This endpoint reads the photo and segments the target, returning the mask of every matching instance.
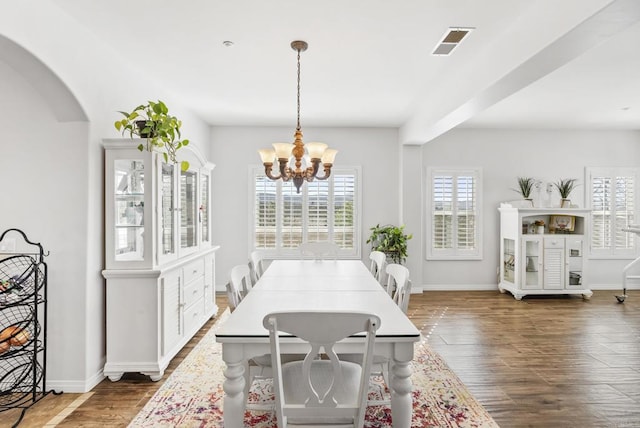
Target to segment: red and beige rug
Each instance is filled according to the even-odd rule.
[[[223,391],[222,386],[224,365],[221,354],[221,345],[215,342],[215,329],[229,316],[227,311],[176,369],[130,424],[129,428],[146,427],[200,427],[223,427]],[[413,386],[413,410],[412,427],[426,428],[430,427],[493,428],[499,427],[437,353],[430,349],[426,341],[422,341],[416,344],[412,378]],[[245,427],[273,428],[277,426],[271,403],[273,396],[270,379],[262,379],[253,384],[245,414]],[[392,423],[388,393],[381,376],[374,376],[374,386],[370,392],[365,427],[392,428]]]

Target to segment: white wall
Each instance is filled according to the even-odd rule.
[[[49,323],[49,368],[60,380],[77,378],[77,365],[84,366],[83,360],[75,358],[84,354],[82,350],[76,354],[68,351],[82,343],[83,328],[73,326],[84,317],[85,280],[86,258],[86,238],[87,218],[85,209],[87,189],[87,123],[59,123],[49,108],[27,82],[5,63],[0,61],[0,115],[4,118],[0,160],[2,207],[0,211],[0,229],[18,228],[24,231],[31,240],[41,243],[50,254],[45,260],[49,267],[49,295],[50,319],[56,315],[56,322]],[[65,364],[65,358],[75,363],[71,365]]]
[[[257,150],[268,147],[275,142],[293,141],[294,127],[212,127],[211,161],[216,164],[213,174],[213,244],[222,245],[216,256],[217,267],[216,282],[218,290],[223,291],[230,269],[235,265],[247,262],[250,250],[248,230],[249,220],[253,213],[249,211],[250,201],[248,196],[250,167],[262,165]],[[399,155],[396,129],[379,128],[303,128],[304,141],[323,141],[339,151],[334,165],[362,166],[362,226],[362,258],[368,261],[369,247],[365,244],[370,228],[376,224],[398,223],[400,210]]]
[[[46,260],[49,266],[49,302],[47,386],[70,392],[85,392],[101,380],[105,356],[104,280],[100,274],[104,266],[103,161],[102,139],[119,137],[112,124],[118,117],[117,110],[128,110],[147,100],[161,99],[169,105],[171,112],[183,120],[184,136],[190,139],[205,155],[209,155],[209,126],[176,102],[151,76],[143,75],[120,58],[119,54],[96,38],[90,30],[64,13],[51,0],[25,0],[4,5],[0,18],[0,34],[11,42],[2,41],[0,52],[0,112],[5,132],[1,143],[0,176],[2,183],[3,208],[0,212],[0,229],[21,228],[35,241],[40,241],[51,254]],[[69,97],[57,99],[79,104],[86,115],[56,116],[60,108],[48,85],[55,85]],[[36,67],[32,61],[41,61],[45,66]]]
[[[629,166],[638,167],[640,163],[640,132],[590,131],[536,131],[456,129],[423,146],[421,167],[466,166],[483,168],[483,212],[484,258],[480,261],[430,261],[424,259],[425,240],[423,236],[417,237],[421,242],[423,275],[422,280],[425,289],[471,289],[484,288],[497,289],[496,269],[499,264],[499,218],[497,209],[500,202],[519,199],[519,194],[511,189],[517,188],[516,176],[532,176],[547,182],[553,182],[563,178],[577,178],[580,185],[571,195],[572,202],[584,207],[584,169],[588,166]],[[596,289],[621,287],[621,269],[629,260],[591,260],[587,273],[590,286]],[[424,217],[424,190],[422,196],[422,222],[426,221]],[[556,195],[551,204],[560,204]]]

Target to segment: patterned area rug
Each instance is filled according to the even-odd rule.
[[[200,342],[170,376],[130,424],[129,428],[146,427],[222,427],[223,390],[222,386],[224,365],[221,354],[221,345],[215,342],[215,331],[224,321],[229,314],[227,310]],[[439,355],[422,340],[415,345],[415,354],[413,362],[413,408],[412,427],[421,428],[433,427],[484,428],[498,427],[486,410],[477,402],[457,376],[449,368]],[[270,379],[258,379],[252,386],[244,419],[246,427],[270,428],[277,427],[272,404],[273,393]],[[381,376],[374,374],[364,427],[392,428],[392,422],[388,391]]]

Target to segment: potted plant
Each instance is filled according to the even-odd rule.
[[[162,151],[165,162],[177,163],[176,153],[180,148],[189,144],[189,139],[182,139],[180,129],[183,123],[175,117],[169,114],[168,109],[164,102],[158,100],[157,102],[149,101],[145,104],[139,105],[130,112],[120,111],[124,118],[115,122],[115,128],[122,133],[123,137],[127,132],[132,139],[134,135],[146,139],[146,144],[139,144],[137,148],[141,151],[145,150],[149,151],[158,150]],[[183,171],[188,169],[189,165],[188,161],[181,161],[181,168]]]
[[[554,183],[554,184],[558,191],[561,197],[561,208],[570,208],[570,202],[569,195],[574,189],[577,185],[577,179],[562,179]]]
[[[378,224],[370,228],[371,234],[365,243],[371,243],[371,250],[384,252],[394,263],[402,264],[407,259],[407,241],[412,238],[412,234],[404,234],[404,226],[397,226],[389,225],[381,226]]]
[[[531,193],[533,190],[536,180],[530,177],[518,177],[517,179],[518,185],[518,189],[512,189],[519,192],[525,200],[530,202],[531,206],[533,206],[533,202],[531,198]]]
[[[534,225],[536,228],[536,232],[539,234],[544,234],[545,222],[542,220],[536,220],[534,221]]]

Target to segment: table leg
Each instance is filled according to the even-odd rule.
[[[242,428],[244,423],[243,420],[244,416],[245,400],[244,394],[245,386],[245,364],[243,359],[232,359],[230,355],[225,354],[223,348],[223,358],[227,366],[224,372],[225,380],[223,384],[224,396],[223,408],[224,428]]]
[[[408,428],[411,426],[412,412],[412,383],[410,378],[412,371],[409,361],[401,361],[394,359],[391,365],[391,406],[393,425],[394,428]]]

